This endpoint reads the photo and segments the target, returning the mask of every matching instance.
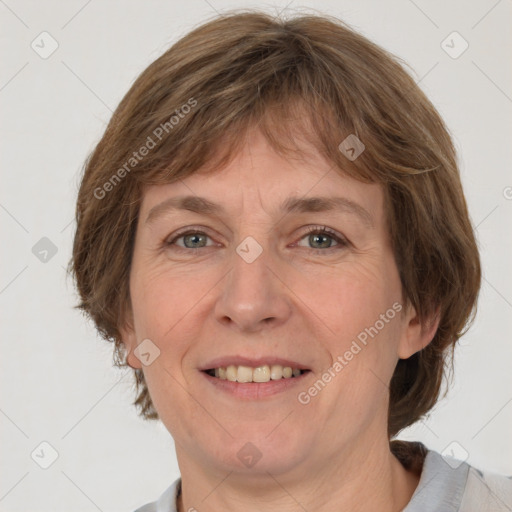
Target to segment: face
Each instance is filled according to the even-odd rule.
[[[306,161],[284,159],[273,152],[259,132],[254,132],[247,147],[226,167],[212,174],[197,173],[176,183],[149,187],[143,196],[136,236],[130,282],[132,307],[131,324],[123,329],[123,339],[129,351],[128,363],[142,369],[156,410],[175,441],[179,461],[185,458],[228,471],[264,472],[311,471],[337,454],[346,456],[381,439],[387,440],[388,384],[399,357],[408,357],[424,344],[415,325],[414,312],[402,308],[401,286],[385,223],[383,192],[379,184],[364,184],[341,174],[316,153]],[[302,372],[288,378],[286,366]],[[196,201],[181,202],[182,196],[192,196]],[[216,205],[205,207],[198,197]]]

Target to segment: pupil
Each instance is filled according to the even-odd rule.
[[[313,244],[319,243],[320,247],[330,247],[330,241],[328,236],[319,234],[313,234],[310,238]],[[192,240],[193,249],[198,242],[202,239],[204,242],[204,236],[199,234],[191,234],[184,237],[185,245],[189,247],[187,240]],[[323,243],[322,241],[323,238]]]
[[[315,244],[318,240],[319,239],[323,238],[326,243],[322,244],[322,243],[319,244],[323,247],[328,247],[330,246],[329,237],[326,236],[326,235],[314,234],[316,235],[312,235],[313,244],[314,242]]]
[[[198,238],[199,239],[203,238],[204,240],[204,236],[203,235],[195,234],[192,234],[185,236],[184,239],[185,246],[189,247],[188,243],[187,245],[187,241],[193,238],[197,239],[194,241],[192,241],[192,245],[193,244],[197,243]],[[195,246],[191,247],[194,248],[195,248]]]

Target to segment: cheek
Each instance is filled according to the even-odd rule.
[[[331,285],[327,293],[322,296],[318,295],[317,307],[321,318],[325,319],[327,347],[333,363],[341,357],[343,361],[343,378],[337,379],[340,392],[358,396],[362,402],[372,401],[376,392],[380,398],[379,390],[385,391],[396,364],[398,343],[401,331],[401,302],[399,277],[395,265],[378,265],[374,261],[372,265],[356,265],[331,281]]]
[[[184,439],[190,435],[190,423],[197,419],[197,424],[204,424],[204,413],[191,397],[185,390],[187,386],[183,381],[179,373],[170,365],[170,361],[160,357],[150,366],[143,368],[144,377],[151,397],[152,402],[159,416],[171,434],[179,439]],[[180,410],[180,414],[175,413]]]
[[[319,315],[325,322],[331,333],[341,334],[343,339],[355,337],[360,332],[374,324],[400,297],[398,292],[399,288],[394,281],[393,269],[386,268],[375,261],[368,264],[360,264],[344,269],[336,275],[331,275],[325,282],[325,286],[316,288],[309,283],[309,289],[317,290],[309,293],[311,301]]]
[[[163,337],[171,330],[179,331],[180,327],[179,323],[188,315],[193,314],[194,308],[198,305],[205,294],[213,285],[208,278],[204,279],[198,275],[190,272],[177,270],[170,272],[162,266],[153,268],[148,265],[141,271],[135,272],[131,281],[131,292],[136,328],[143,335],[163,341]]]

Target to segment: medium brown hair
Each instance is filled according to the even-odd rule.
[[[440,324],[431,343],[411,357],[398,362],[390,384],[388,433],[390,438],[425,415],[439,398],[446,362],[452,361],[454,345],[474,318],[481,274],[479,255],[463,192],[452,140],[440,116],[398,59],[332,16],[300,15],[286,20],[258,11],[243,10],[217,16],[187,34],[142,72],[116,109],[104,134],[86,163],[75,210],[77,225],[70,268],[74,274],[81,301],[78,307],[90,315],[102,336],[115,344],[114,363],[126,367],[120,331],[130,309],[129,275],[140,204],[146,185],[170,183],[189,176],[201,168],[222,169],[241,148],[248,129],[257,126],[278,154],[303,153],[296,141],[307,141],[339,171],[364,182],[381,183],[385,194],[387,223],[401,281],[404,305],[414,307],[424,325],[438,315]],[[134,402],[143,418],[157,418],[142,371],[134,368],[137,396]],[[352,133],[366,146],[354,161],[338,147]]]

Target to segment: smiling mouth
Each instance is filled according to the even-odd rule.
[[[240,365],[228,365],[230,366],[209,369],[204,371],[207,375],[223,380],[227,380],[231,382],[250,383],[262,383],[284,379],[292,379],[310,371],[305,369],[293,368],[289,366],[275,365],[266,365],[255,367],[256,368]]]

